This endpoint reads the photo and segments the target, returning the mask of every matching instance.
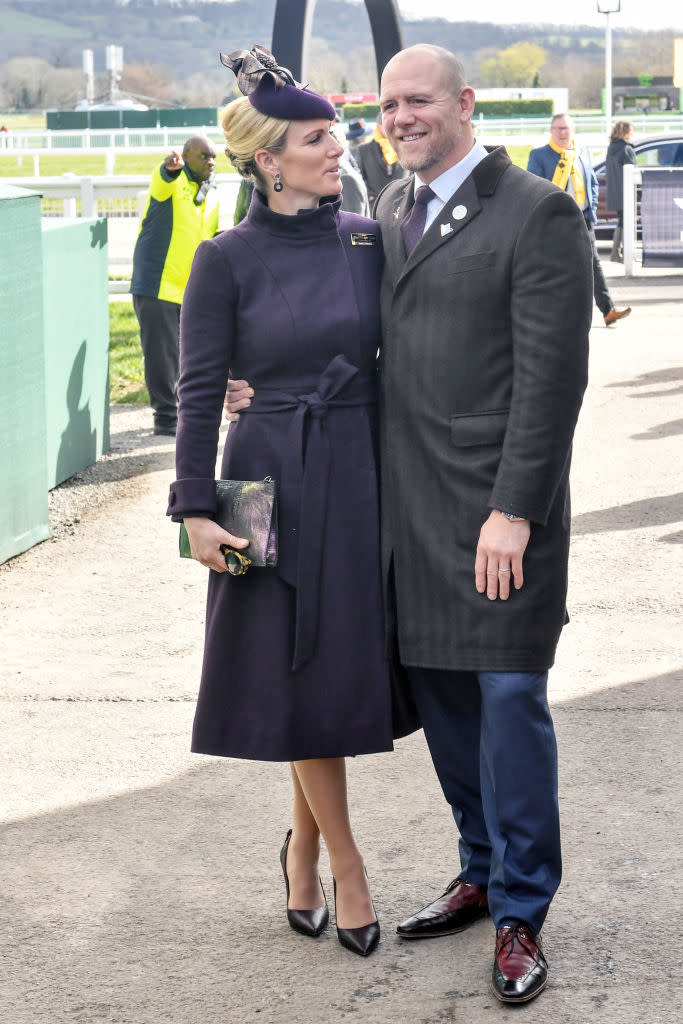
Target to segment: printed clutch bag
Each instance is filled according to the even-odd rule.
[[[277,507],[274,481],[269,476],[261,481],[216,480],[217,509],[214,520],[232,535],[249,539],[249,545],[242,549],[233,549],[226,545],[222,547],[228,570],[232,575],[243,575],[251,565],[257,567],[269,567],[277,565]],[[186,527],[181,523],[179,543],[180,557],[192,557]]]

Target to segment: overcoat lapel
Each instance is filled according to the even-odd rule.
[[[502,175],[511,162],[506,150],[501,146],[490,151],[489,156],[476,166],[471,174],[448,200],[440,213],[417,244],[408,258],[399,268],[399,273],[394,275],[395,287],[417,266],[428,256],[441,246],[455,238],[459,232],[473,220],[482,208],[480,196],[492,195]],[[398,235],[401,255],[406,256],[400,231],[391,232],[394,245]]]
[[[442,245],[448,243],[479,213],[481,206],[475,182],[471,174],[452,196],[448,200],[439,214],[419,241],[404,264],[399,281],[424,259]]]
[[[383,241],[386,264],[395,285],[402,273],[405,263],[405,249],[402,235],[400,229],[400,224],[413,204],[414,196],[414,178],[412,174],[402,185],[393,199],[387,216],[391,218],[391,228],[383,232]]]

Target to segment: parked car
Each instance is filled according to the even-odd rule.
[[[638,139],[631,143],[636,153],[637,165],[642,168],[661,167],[683,167],[683,133],[670,133]],[[601,239],[611,239],[617,223],[617,213],[606,209],[606,168],[605,159],[593,165],[599,184],[599,195],[597,213],[596,238]],[[638,225],[640,229],[639,212],[638,214]]]

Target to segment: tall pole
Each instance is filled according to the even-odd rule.
[[[609,138],[612,126],[612,38],[611,17],[610,12],[606,12],[605,47],[605,110],[606,134]]]

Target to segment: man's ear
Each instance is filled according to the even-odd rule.
[[[475,94],[473,89],[466,85],[461,91],[459,98],[459,102],[462,120],[466,121],[471,119],[474,113],[475,99]]]

